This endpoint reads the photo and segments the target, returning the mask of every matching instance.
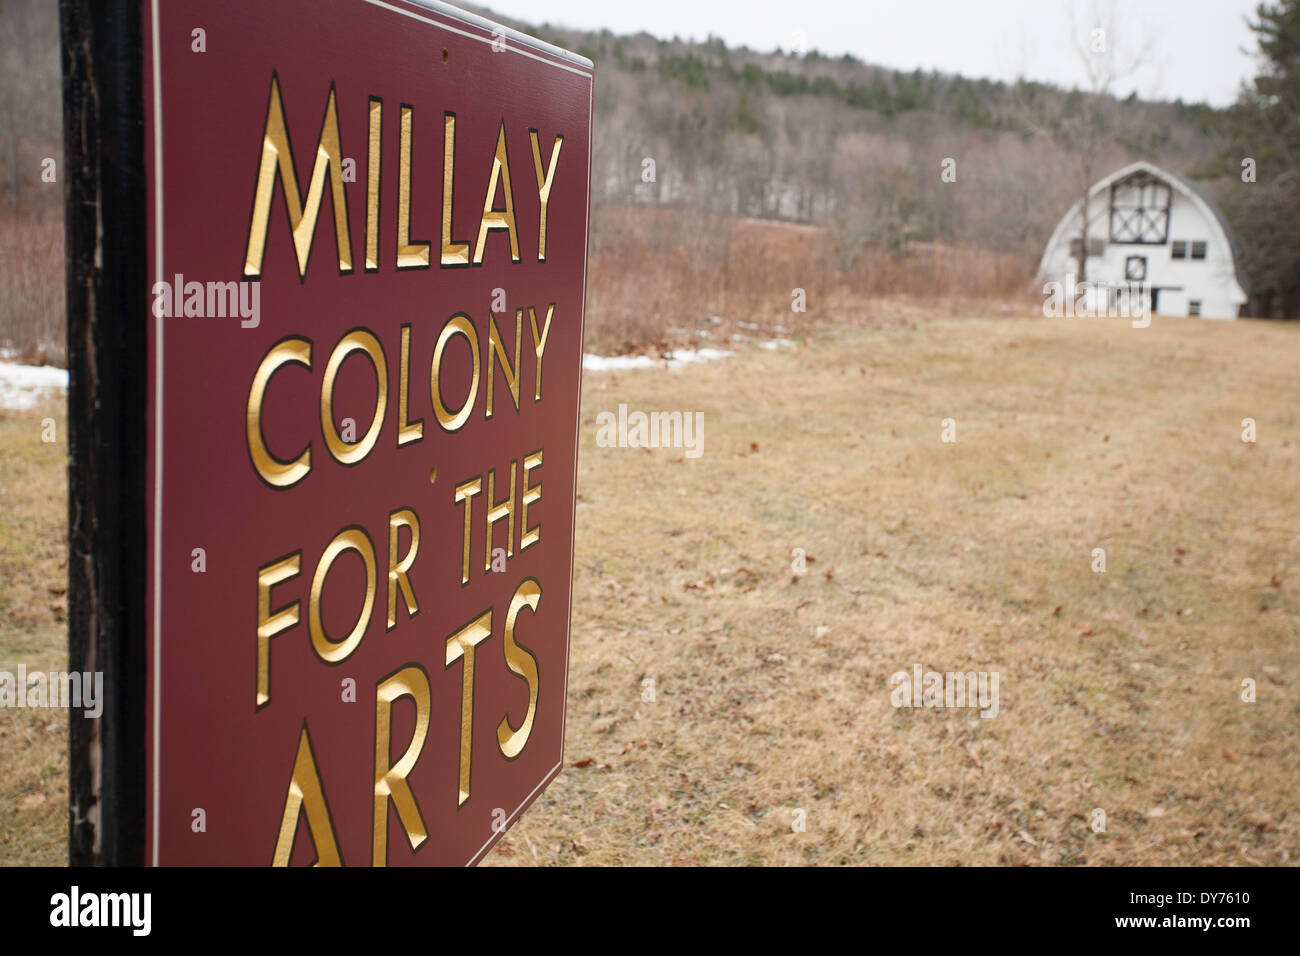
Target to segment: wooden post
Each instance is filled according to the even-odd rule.
[[[147,339],[146,214],[140,8],[127,0],[60,0],[62,47],[66,246],[69,466],[69,671],[103,671],[105,704],[101,718],[91,720],[74,712],[69,717],[69,862],[74,865],[138,865],[143,863],[145,810],[145,518]]]

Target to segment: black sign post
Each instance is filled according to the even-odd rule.
[[[98,720],[72,719],[69,723],[69,862],[74,865],[138,865],[143,863],[145,808],[143,788],[145,757],[145,513],[147,338],[144,136],[142,106],[141,21],[139,5],[122,0],[60,0],[62,45],[66,247],[69,471],[69,670],[104,673],[104,711]]]

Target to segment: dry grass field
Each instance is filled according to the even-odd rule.
[[[905,315],[878,328],[829,328],[798,349],[747,352],[716,364],[585,377],[566,771],[494,851],[489,863],[678,864],[1276,864],[1296,861],[1300,778],[1300,327],[1158,319],[1143,331],[1116,320],[1022,320],[910,323]],[[596,447],[594,416],[623,402],[635,409],[704,411],[704,456],[691,462],[675,451]],[[913,668],[1000,672],[1000,715],[982,720],[971,710],[893,709],[889,675]],[[1241,442],[1242,418],[1257,419],[1259,443]],[[792,575],[792,549],[807,550],[807,574]],[[956,419],[957,442],[941,443],[941,419]],[[1106,573],[1090,570],[1095,547],[1107,549]],[[1256,703],[1240,700],[1245,677],[1258,682]],[[1104,834],[1089,828],[1095,808],[1107,812]],[[655,702],[642,701],[644,679],[654,679]]]
[[[729,359],[681,368],[589,373],[584,384],[566,769],[485,861],[489,864],[1293,864],[1300,818],[1300,326],[1159,319],[1142,331],[1119,320],[986,318],[934,321],[934,311],[884,305],[868,324],[819,327],[795,348],[743,348]],[[0,413],[0,668],[60,666],[63,655],[64,444],[41,445],[39,410]],[[61,863],[66,839],[65,718],[22,711],[0,719],[0,863]],[[704,412],[704,454],[596,446],[595,415],[623,403],[633,409]],[[999,715],[983,720],[974,709],[893,708],[889,675],[913,669],[999,673]],[[1258,443],[1243,443],[1241,420],[1256,419]],[[940,441],[944,418],[955,419],[956,442]],[[1257,701],[1242,702],[1242,679],[1256,681]],[[806,573],[792,572],[793,549],[807,552]],[[1106,549],[1106,573],[1092,571],[1094,548]],[[1105,832],[1092,831],[1094,809],[1106,812]]]
[[[24,411],[0,410],[0,669],[14,674],[21,662],[30,671],[66,668],[67,656],[66,610],[67,498],[65,404],[60,397]],[[0,709],[0,864],[61,864],[67,861],[67,713],[58,709]],[[54,418],[56,442],[42,442],[43,420]]]

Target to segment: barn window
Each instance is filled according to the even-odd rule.
[[[1145,281],[1147,268],[1147,260],[1145,256],[1130,256],[1126,258],[1125,273],[1125,278],[1130,281]]]
[[[1172,259],[1185,259],[1187,256],[1187,241],[1174,241],[1172,244]]]
[[[1115,243],[1162,244],[1167,241],[1172,192],[1168,184],[1144,171],[1138,171],[1111,185],[1111,197],[1110,240]]]
[[[1191,258],[1202,260],[1206,258],[1207,250],[1207,243],[1204,241],[1193,241],[1191,247]]]
[[[1188,316],[1199,316],[1201,313],[1201,300],[1189,300],[1188,305]]]

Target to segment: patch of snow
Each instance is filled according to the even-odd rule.
[[[583,367],[585,371],[615,371],[631,369],[661,367],[677,368],[690,363],[720,359],[731,355],[731,351],[709,348],[695,349],[679,349],[667,353],[665,359],[646,355],[604,357],[588,353],[583,356]]]
[[[755,330],[759,328],[758,324],[749,322],[739,321],[737,324],[742,328],[749,330]]]
[[[645,368],[654,367],[660,364],[658,360],[650,356],[617,356],[605,357],[588,353],[583,356],[583,370],[588,371],[612,371],[636,368]]]
[[[669,365],[673,366],[695,362],[716,360],[730,356],[731,352],[727,350],[710,348],[702,348],[697,350],[676,350],[668,353]]]
[[[796,343],[792,340],[781,338],[771,340],[758,343],[759,347],[766,350],[775,350],[784,347],[793,347]]]
[[[0,362],[0,408],[22,410],[32,408],[45,391],[53,389],[66,389],[68,385],[68,371],[48,366],[31,366]]]

